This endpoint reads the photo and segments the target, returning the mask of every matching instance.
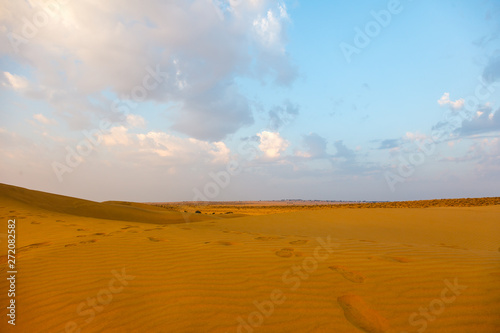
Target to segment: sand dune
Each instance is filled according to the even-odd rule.
[[[101,203],[64,196],[29,190],[4,184],[0,184],[0,199],[4,202],[13,201],[17,205],[24,205],[29,209],[44,209],[52,212],[78,216],[113,220],[143,222],[154,223],[181,223],[188,220],[193,222],[207,220],[208,218],[202,215],[189,213],[182,213],[175,211],[171,211],[154,206],[144,204],[123,202],[113,202],[113,201]]]
[[[7,325],[6,306],[0,308],[0,332],[315,332],[500,332],[500,206],[461,207],[340,209],[307,210],[277,214],[233,217],[199,214],[184,215],[161,208],[129,203],[98,203],[0,185],[0,216],[2,232],[7,230],[7,220],[15,217],[17,225],[17,259],[16,326]],[[1,236],[1,272],[6,276],[6,236],[4,232]],[[7,281],[0,281],[1,301],[6,304]]]

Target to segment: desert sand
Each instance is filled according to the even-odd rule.
[[[348,206],[344,209],[318,206],[282,210],[263,206],[245,211],[227,203],[221,206],[185,205],[179,210],[143,204],[118,202],[97,203],[0,184],[0,263],[1,332],[354,332],[500,332],[500,198],[455,201],[454,205],[421,203],[360,206]],[[16,326],[8,325],[7,230],[8,219],[16,220]]]

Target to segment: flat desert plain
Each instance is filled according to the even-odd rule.
[[[500,198],[425,201],[405,203],[330,205],[290,205],[211,203],[146,204],[119,202],[98,203],[0,184],[1,263],[0,332],[289,332],[500,332]],[[8,297],[10,285],[7,251],[8,220],[15,220],[16,248],[15,298]],[[8,323],[10,300],[15,299],[15,326]]]

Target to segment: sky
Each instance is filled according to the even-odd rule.
[[[500,196],[500,1],[419,0],[383,1],[162,0],[136,1],[0,0],[0,183],[99,201],[122,200],[143,202],[306,199],[311,200],[362,200],[373,201]]]

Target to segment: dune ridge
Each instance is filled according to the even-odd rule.
[[[17,202],[31,208],[37,208],[53,212],[69,215],[114,220],[155,223],[182,223],[188,220],[192,222],[207,220],[208,218],[199,214],[184,213],[159,208],[154,206],[143,204],[112,201],[100,203],[82,199],[48,193],[22,188],[0,183],[0,199],[5,201],[9,200]]]

